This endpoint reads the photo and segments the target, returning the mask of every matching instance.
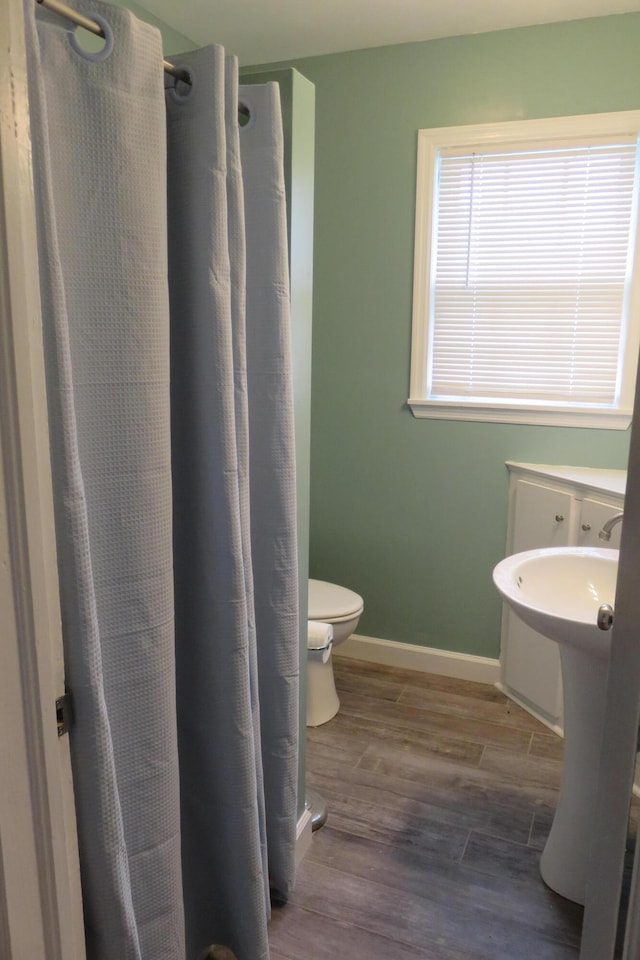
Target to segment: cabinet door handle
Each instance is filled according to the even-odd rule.
[[[560,514],[556,514],[555,517],[556,522],[560,523],[564,521],[564,515]]]
[[[587,523],[583,523],[581,526],[581,529],[586,532],[590,531],[591,529],[591,524]]]

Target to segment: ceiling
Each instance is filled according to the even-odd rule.
[[[640,11],[640,0],[142,0],[141,5],[199,46],[214,42],[221,43],[236,54],[243,65],[265,63],[341,51],[482,32],[537,24]]]

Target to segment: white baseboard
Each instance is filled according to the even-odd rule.
[[[385,665],[485,683],[494,684],[500,679],[500,660],[394,641],[363,636],[355,634],[333,649],[333,656],[342,656]]]
[[[312,838],[312,815],[309,809],[305,808],[297,823],[296,842],[296,851],[295,856],[296,868],[300,865],[310,846]]]

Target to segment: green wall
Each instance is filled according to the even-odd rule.
[[[426,127],[640,108],[640,14],[631,14],[303,59],[294,64],[316,87],[316,160],[311,505],[311,575],[349,586],[363,595],[365,606],[358,633],[491,657],[499,654],[500,605],[491,580],[491,569],[504,553],[507,507],[507,460],[615,467],[627,466],[628,432],[423,420],[415,419],[407,407],[411,316],[416,130]]]

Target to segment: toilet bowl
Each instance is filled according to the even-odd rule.
[[[363,598],[347,588],[323,581],[309,579],[308,614],[307,726],[318,726],[332,719],[338,711],[339,703],[333,675],[332,652],[333,647],[345,641],[355,630],[363,609]]]

